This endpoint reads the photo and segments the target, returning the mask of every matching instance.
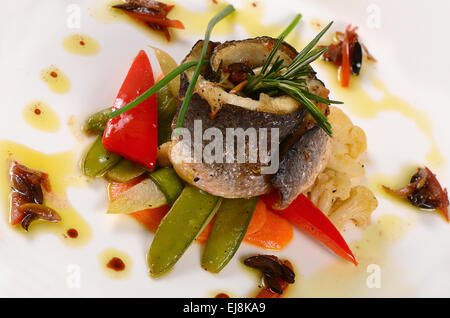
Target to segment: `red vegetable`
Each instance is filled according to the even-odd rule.
[[[167,5],[158,1],[152,0],[127,0],[125,4],[114,5],[113,8],[120,9],[122,10],[131,17],[144,23],[154,30],[163,32],[169,42],[170,40],[170,34],[168,30],[169,27],[181,29],[185,29],[183,23],[177,20],[171,20],[167,18],[167,14],[173,9],[174,5]]]
[[[151,169],[155,168],[157,151],[157,104],[156,93],[131,110],[109,120],[105,129],[102,141],[103,145],[109,152],[118,154],[132,161],[140,164]],[[153,72],[148,58],[145,52],[141,50],[135,59],[121,87],[114,104],[113,110],[120,108],[138,97],[148,89],[154,85]]]
[[[10,196],[10,223],[13,225],[20,224],[26,215],[25,211],[19,208],[24,204],[31,203],[42,204],[44,198],[42,188],[49,193],[51,189],[50,183],[47,174],[43,172],[29,168],[16,162],[13,162],[10,169],[10,177],[11,187],[13,191]]]
[[[291,222],[295,226],[299,228],[321,242],[339,256],[357,265],[358,264],[352,252],[339,232],[326,215],[321,212],[307,197],[301,194],[284,210],[274,210],[274,212],[282,216]],[[278,199],[277,193],[275,191],[261,197],[266,203],[268,210]]]

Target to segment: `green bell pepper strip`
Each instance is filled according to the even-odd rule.
[[[165,167],[150,173],[149,175],[152,180],[164,194],[169,205],[172,206],[181,193],[184,187],[183,183],[176,173],[174,169],[169,167]]]
[[[105,176],[108,180],[118,182],[126,182],[132,179],[141,175],[146,172],[145,168],[133,162],[123,158],[120,162],[111,169],[106,172]]]
[[[177,102],[175,98],[172,94],[168,86],[164,86],[157,92],[158,114],[158,146],[166,142],[171,140],[172,128],[172,121],[177,109]]]
[[[103,132],[109,119],[108,114],[112,112],[112,107],[110,107],[100,111],[89,116],[83,126],[83,131],[90,134],[103,134]]]
[[[258,197],[247,199],[224,199],[218,211],[207,242],[202,256],[201,265],[205,270],[214,273],[220,272],[232,258],[238,249],[245,235],[257,203]]]
[[[89,177],[94,177],[102,175],[109,170],[115,166],[121,159],[120,155],[113,154],[105,150],[102,144],[102,137],[98,136],[89,149],[84,159],[82,164],[82,168],[83,174]]]
[[[186,250],[212,218],[219,207],[222,199],[207,193],[191,186],[186,186],[159,226],[154,238],[147,256],[148,265],[150,269],[150,274],[154,277],[158,277],[170,270],[180,258]]]

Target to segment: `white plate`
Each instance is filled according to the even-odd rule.
[[[99,22],[89,10],[100,1],[79,1],[74,6],[71,0],[8,1],[2,4],[0,24],[0,78],[1,96],[0,138],[16,141],[34,149],[50,153],[79,149],[80,145],[66,124],[71,114],[80,122],[91,112],[111,104],[133,58],[140,49],[153,45],[163,48],[179,61],[201,35],[193,35],[190,31],[169,44],[129,24]],[[245,244],[226,268],[218,275],[211,275],[200,268],[201,245],[193,244],[170,274],[159,280],[148,278],[145,258],[152,236],[133,220],[125,216],[105,214],[106,196],[103,182],[97,181],[83,187],[70,187],[68,194],[71,204],[91,226],[92,237],[88,244],[77,248],[69,248],[53,235],[44,233],[28,238],[26,234],[15,231],[7,224],[7,211],[3,211],[0,226],[0,296],[57,296],[209,297],[219,290],[235,296],[248,296],[254,291],[258,282],[254,276],[243,270],[240,260],[245,255],[267,252]],[[285,25],[297,11],[305,17],[298,27],[302,38],[310,39],[317,30],[311,26],[310,20],[335,21],[335,29],[342,29],[349,23],[359,26],[360,36],[378,61],[375,73],[391,91],[431,117],[431,130],[445,159],[450,157],[448,120],[450,113],[447,102],[450,98],[448,79],[450,61],[445,55],[450,49],[450,44],[446,40],[447,22],[450,5],[449,1],[434,1],[433,6],[421,1],[353,0],[343,3],[331,0],[301,1],[256,1],[255,13],[264,6],[263,23]],[[436,214],[425,214],[379,197],[379,207],[373,215],[373,223],[387,212],[400,216],[405,230],[385,245],[381,239],[374,239],[368,259],[361,264],[358,270],[338,259],[327,250],[301,232],[295,231],[294,241],[284,250],[274,254],[291,259],[300,273],[291,296],[450,296],[450,239],[449,224]],[[367,176],[382,173],[394,175],[406,164],[429,164],[425,158],[429,145],[423,133],[409,120],[395,112],[383,112],[373,118],[360,118],[354,107],[359,101],[352,99],[343,107],[355,122],[366,131],[368,138]],[[56,133],[45,133],[31,128],[22,119],[22,108],[33,99],[40,99],[49,104],[58,115],[62,124]],[[99,255],[108,247],[126,252],[132,260],[129,276],[120,280],[110,279],[100,267]],[[61,43],[66,36],[73,33],[88,34],[99,42],[101,49],[97,55],[87,57],[71,54],[64,50]],[[50,65],[55,65],[69,77],[72,87],[64,96],[52,93],[40,78],[40,71]],[[440,165],[430,164],[444,186],[450,182],[446,162]],[[333,81],[319,67],[318,72],[337,100],[343,97]],[[213,39],[232,39],[245,37],[244,28],[237,26],[231,34],[213,35]],[[211,3],[191,0],[182,3],[199,11],[206,10]],[[69,28],[67,22],[80,9],[80,29]],[[348,230],[345,237],[357,239],[363,234]],[[238,8],[248,6],[248,2],[230,1]],[[379,273],[381,279],[379,289],[373,283]],[[368,88],[375,95],[381,96],[376,90]]]

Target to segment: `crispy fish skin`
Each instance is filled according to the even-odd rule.
[[[278,172],[273,177],[271,181],[273,185],[279,192],[279,201],[274,204],[273,208],[280,210],[285,209],[301,193],[308,189],[314,182],[317,176],[324,170],[329,158],[331,154],[331,138],[319,127],[317,126],[304,133],[298,141],[288,149],[281,161]]]
[[[183,154],[181,145],[172,148],[170,154],[172,163],[178,175],[189,183],[212,194],[228,198],[247,198],[260,195],[269,192],[272,188],[270,181],[271,176],[261,174],[261,163],[238,163],[235,156],[235,163],[226,163],[226,153],[225,143],[223,147],[223,163],[208,163],[204,162],[198,163],[193,162],[193,143],[191,147],[190,158]],[[279,138],[283,139],[300,125],[306,111],[303,107],[291,114],[281,114],[253,111],[234,105],[224,105],[212,119],[210,115],[211,111],[208,103],[197,94],[193,94],[192,98],[184,120],[183,127],[188,129],[191,135],[194,136],[194,121],[199,119],[202,123],[202,135],[207,128],[218,128],[225,140],[226,128],[241,128],[245,131],[249,128],[255,128],[259,139],[259,128],[268,128],[267,149],[270,150],[271,133],[269,128],[277,128],[279,132]],[[189,84],[184,74],[181,77],[180,94],[184,94]],[[245,145],[245,153],[247,159],[249,154],[249,142],[246,138]],[[179,139],[173,139],[173,144],[184,142]],[[202,150],[210,142],[202,141]],[[173,129],[176,125],[177,113],[174,118]],[[235,145],[234,153],[238,152]],[[179,101],[178,112],[181,105]]]
[[[287,149],[280,164],[280,170],[274,175],[261,174],[261,165],[259,161],[255,163],[238,163],[235,156],[233,163],[218,163],[194,162],[192,144],[186,153],[186,144],[179,136],[173,135],[172,146],[169,155],[174,168],[179,176],[188,183],[212,194],[227,198],[247,198],[271,192],[274,186],[280,190],[281,194],[280,208],[286,206],[300,193],[309,187],[324,168],[328,160],[330,148],[328,137],[319,127],[309,130],[314,124],[306,115],[304,107],[287,96],[283,96],[272,98],[266,95],[264,99],[269,99],[268,105],[260,95],[260,100],[230,94],[214,83],[209,81],[209,74],[222,63],[248,62],[254,68],[264,61],[277,40],[267,37],[238,41],[229,41],[221,44],[216,42],[209,44],[206,59],[210,59],[210,65],[203,67],[184,120],[183,126],[194,136],[194,120],[202,120],[202,135],[205,130],[213,127],[219,129],[225,142],[226,128],[256,128],[268,128],[269,135],[267,147],[270,151],[270,128],[278,128],[280,142],[288,136],[297,135],[293,140],[292,146]],[[182,101],[188,86],[193,70],[189,70],[181,75],[181,85],[178,97]],[[297,51],[287,43],[283,43],[280,50],[287,62],[295,58]],[[202,41],[198,41],[183,62],[197,60],[202,47]],[[328,97],[328,90],[316,78],[311,78],[308,85],[314,90],[320,90]],[[179,101],[177,114],[175,115],[172,127],[175,128],[181,101]],[[249,149],[248,140],[245,140],[245,154],[248,159]],[[245,44],[244,51],[237,55],[239,46]],[[253,57],[249,53],[252,49],[259,50]],[[202,140],[202,150],[209,143]],[[305,160],[305,154],[309,156],[310,160]],[[224,157],[226,157],[226,150],[224,145]]]

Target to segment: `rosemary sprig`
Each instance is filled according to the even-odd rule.
[[[333,22],[331,22],[298,54],[288,66],[283,66],[284,60],[278,56],[272,64],[272,61],[282,42],[287,35],[293,29],[300,19],[301,15],[298,15],[283,33],[278,37],[278,41],[266,60],[260,73],[256,75],[249,75],[245,86],[243,90],[249,96],[257,97],[261,93],[265,93],[271,96],[277,96],[283,94],[287,94],[303,105],[311,114],[318,124],[328,135],[332,136],[331,126],[327,118],[313,102],[314,101],[329,104],[341,104],[342,102],[326,99],[308,91],[306,78],[315,74],[310,64],[322,55],[328,48],[324,48],[320,49],[315,47],[320,39],[331,26]]]
[[[212,30],[216,24],[230,14],[236,9],[231,5],[229,5],[221,11],[210,20],[206,31],[202,49],[199,61],[197,65],[185,95],[178,115],[177,124],[176,128],[181,128],[183,124],[185,115],[188,107],[197,82],[199,76],[201,71],[202,64],[204,60],[207,50],[210,37]]]

